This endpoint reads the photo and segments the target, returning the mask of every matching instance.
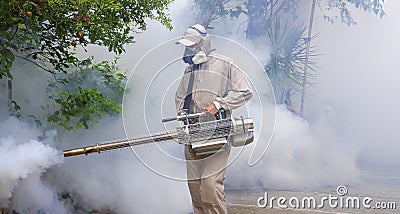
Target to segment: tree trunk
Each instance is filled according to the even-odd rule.
[[[216,18],[216,13],[217,15],[218,10],[224,10],[223,3],[224,0],[218,0],[214,2],[212,1],[208,4],[206,4],[199,2],[198,3],[200,11],[200,12],[197,17],[196,20],[197,23],[203,25],[206,29],[210,25],[214,18]]]
[[[312,5],[311,13],[310,17],[310,21],[308,29],[307,43],[306,52],[305,64],[304,71],[302,86],[301,101],[300,112],[300,116],[303,116],[304,111],[304,107],[305,91],[307,84],[307,76],[308,62],[310,45],[311,41],[311,37],[312,27],[314,15],[315,10],[316,0],[313,0]]]
[[[249,39],[254,39],[266,35],[267,27],[265,17],[266,19],[267,8],[269,3],[265,0],[248,0],[246,7],[247,5],[248,15],[249,19],[246,32],[246,38]]]
[[[8,81],[8,104],[9,112],[11,115],[13,111],[12,102],[12,81],[10,78]]]

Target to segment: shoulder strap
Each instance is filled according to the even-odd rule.
[[[194,65],[191,71],[188,85],[187,90],[187,91],[183,107],[184,111],[185,109],[189,114],[190,108],[190,104],[192,100],[192,93],[194,78],[194,73],[196,65]]]

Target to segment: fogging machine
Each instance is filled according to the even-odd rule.
[[[222,119],[221,110],[215,120],[201,122],[199,118],[205,115],[205,113],[187,114],[171,118],[162,119],[162,122],[167,122],[176,120],[181,121],[185,121],[185,125],[176,127],[175,132],[169,132],[167,131],[134,138],[130,139],[106,142],[90,146],[68,150],[64,150],[64,157],[66,157],[92,153],[100,153],[106,151],[152,143],[163,142],[171,140],[177,140],[180,144],[185,144],[189,146],[189,151],[194,155],[210,154],[228,149],[232,147],[244,146],[254,141],[254,124],[252,118],[242,118],[244,117]],[[191,119],[193,119],[200,122],[190,124]]]

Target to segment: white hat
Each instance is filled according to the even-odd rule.
[[[200,42],[202,38],[203,37],[207,35],[207,31],[206,30],[203,26],[199,24],[196,24],[187,29],[181,38],[181,39],[176,42],[176,44],[181,44],[185,46],[191,46]]]

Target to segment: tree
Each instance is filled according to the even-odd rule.
[[[93,56],[81,61],[80,67],[69,71],[67,74],[63,73],[56,73],[54,79],[50,79],[46,92],[48,100],[45,106],[41,108],[46,111],[47,122],[58,125],[67,130],[78,128],[89,128],[89,123],[98,121],[98,119],[107,114],[113,115],[121,112],[121,106],[125,83],[126,76],[119,71],[119,67],[116,65],[117,61],[111,62],[105,61],[98,63],[93,62]]]
[[[313,0],[312,2],[312,6],[311,10],[310,19],[308,27],[308,32],[306,40],[306,55],[305,59],[303,76],[302,81],[301,97],[300,104],[300,110],[299,115],[302,116],[303,116],[304,109],[304,105],[305,93],[307,83],[308,67],[310,50],[311,38],[313,21],[315,12],[316,0]]]
[[[271,23],[279,14],[283,13],[287,13],[293,10],[294,12],[297,7],[299,0],[272,0],[268,1],[262,0],[248,0],[245,4],[247,9],[248,21],[246,33],[246,38],[250,39],[254,39],[266,35],[267,28],[271,25]]]
[[[52,74],[57,80],[59,72],[74,75],[75,71],[84,70],[88,59],[79,59],[76,55],[76,48],[80,47],[85,50],[88,45],[97,45],[107,47],[109,51],[118,55],[124,51],[124,45],[135,41],[131,33],[146,30],[146,19],[153,19],[159,21],[168,29],[172,29],[170,17],[166,12],[172,0],[144,0],[140,1],[132,0],[117,1],[113,0],[16,0],[10,1],[0,0],[0,79],[4,77],[12,79],[12,68],[15,57],[31,62],[43,70]],[[109,100],[104,92],[82,85],[72,91],[65,90],[60,92],[58,97],[52,96],[59,108],[54,112],[64,113],[63,117],[65,122],[72,112],[78,112],[79,108],[89,109],[88,114],[82,115],[76,120],[85,123],[78,123],[76,127],[88,127],[86,122],[94,119],[89,115],[99,115],[103,112],[118,111],[117,104],[118,99]],[[106,67],[103,77],[107,76],[115,81],[119,81],[122,74],[112,73],[119,69],[111,69],[113,65],[105,62],[102,67]],[[47,120],[60,124],[61,118],[54,115]],[[64,85],[70,84],[71,77],[65,77],[60,83]],[[97,104],[109,104],[98,108],[91,108]],[[62,124],[69,128],[74,127],[68,122]],[[66,107],[75,109],[64,111]],[[93,95],[96,100],[90,100]]]
[[[343,23],[349,25],[356,25],[356,21],[353,18],[351,14],[351,10],[349,9],[349,5],[353,5],[355,8],[363,10],[365,12],[372,12],[376,15],[380,16],[382,18],[385,14],[382,5],[384,2],[384,0],[328,0],[319,0],[318,3],[320,4],[327,1],[328,5],[325,9],[326,14],[324,15],[324,19],[332,23],[334,22],[334,19],[339,19]]]
[[[290,109],[294,109],[292,102],[292,96],[300,94],[304,76],[303,67],[307,58],[307,39],[303,37],[304,33],[308,29],[304,26],[290,26],[287,21],[282,24],[278,17],[271,26],[269,26],[267,30],[269,40],[271,47],[271,59],[265,67],[265,69],[272,83],[278,103],[286,104]],[[310,70],[314,72],[315,63],[314,59],[317,55],[315,47],[311,47],[309,53],[309,57],[311,57],[307,65]],[[306,85],[310,86],[312,82],[308,81]],[[311,73],[310,78],[313,78],[313,73]]]
[[[119,1],[113,0],[21,0],[11,1],[1,0],[0,35],[0,55],[1,59],[0,70],[0,78],[5,77],[13,78],[10,72],[15,55],[25,59],[52,73],[65,70],[71,64],[76,65],[79,61],[73,52],[76,46],[84,47],[90,44],[104,46],[116,54],[121,54],[124,50],[123,45],[133,42],[133,37],[129,34],[134,30],[146,30],[146,18],[158,20],[168,28],[171,29],[170,19],[165,12],[172,0]],[[43,66],[38,63],[49,63]]]
[[[300,113],[299,111],[300,116],[303,116],[304,109],[305,91],[307,85],[307,81],[309,56],[309,52],[311,40],[312,25],[313,23],[315,8],[316,4],[316,0],[313,0],[312,5],[309,25],[308,28],[309,29],[307,37],[307,46],[305,62],[304,69],[302,84],[301,96],[300,105]],[[367,12],[374,11],[375,15],[379,15],[382,18],[385,14],[382,8],[382,4],[381,4],[380,0],[372,0],[374,1],[366,0],[348,0],[349,3],[354,5],[356,8],[360,8]],[[356,25],[356,23],[353,19],[345,1],[341,0],[329,0],[329,5],[327,10],[332,10],[332,8],[337,8],[340,12],[340,18],[341,22],[345,23],[350,26],[351,25]],[[333,23],[333,20],[329,16],[325,14],[323,18]],[[384,0],[382,0],[383,4]]]
[[[246,38],[253,39],[266,35],[267,28],[275,18],[278,15],[284,13],[289,13],[294,12],[297,7],[299,0],[224,0],[195,0],[196,6],[200,11],[196,21],[208,27],[214,23],[219,22],[222,18],[226,18],[227,15],[232,19],[237,19],[241,15],[246,16]]]
[[[225,10],[226,4],[231,0],[195,0],[196,7],[198,8],[200,12],[198,14],[196,20],[196,22],[201,24],[207,28],[208,27],[209,27],[212,22],[214,22],[221,17],[226,16],[227,14],[226,8]]]
[[[271,25],[275,18],[284,14],[291,14],[293,18],[297,18],[297,10],[300,3],[308,3],[307,1],[293,0],[195,0],[195,5],[198,9],[197,22],[202,24],[207,27],[219,22],[228,15],[231,18],[237,18],[241,15],[246,16],[246,38],[250,39],[254,39],[261,36],[266,36],[266,32],[269,25]],[[332,23],[336,18],[348,25],[355,25],[356,23],[352,16],[350,7],[351,5],[366,12],[371,12],[382,17],[386,14],[385,13],[382,7],[384,0],[318,0],[319,7],[324,9],[324,19],[325,19]]]
[[[280,19],[297,19],[298,7],[300,3],[309,5],[309,1],[289,0],[196,0],[195,3],[199,10],[198,22],[203,23],[207,26],[218,23],[220,19],[226,16],[230,16],[232,22],[236,22],[242,14],[246,20],[238,26],[245,24],[246,28],[245,33],[246,38],[254,41],[258,38],[264,38],[269,41],[272,49],[270,55],[264,57],[272,59],[266,66],[265,64],[266,71],[270,78],[277,96],[278,103],[284,103],[293,108],[291,97],[302,93],[302,107],[304,102],[305,88],[310,86],[313,74],[308,75],[307,70],[313,71],[315,64],[314,59],[309,59],[318,55],[312,47],[307,55],[307,45],[310,45],[313,36],[311,36],[311,24],[309,27],[309,35],[303,35],[307,28],[300,24],[297,26],[288,26],[288,21],[282,23]],[[356,23],[351,14],[351,5],[366,12],[372,12],[382,18],[385,14],[382,8],[384,0],[318,0],[319,8],[323,8],[324,18],[332,23],[337,19],[348,25],[355,25]]]

